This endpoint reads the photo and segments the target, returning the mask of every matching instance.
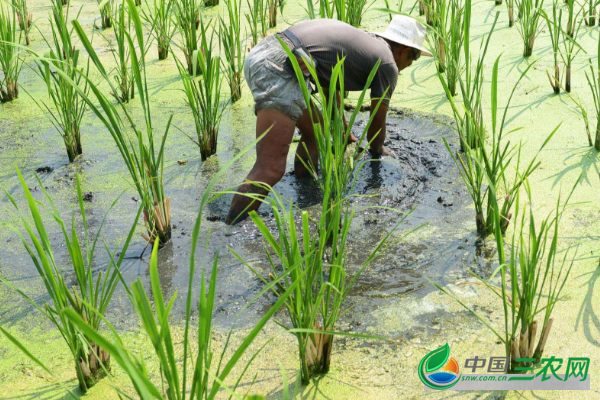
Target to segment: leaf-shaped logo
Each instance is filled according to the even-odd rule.
[[[424,375],[437,370],[443,367],[449,359],[450,349],[447,343],[445,345],[427,354],[420,362],[418,368],[418,374],[422,382],[427,386],[433,389],[440,390],[448,389],[456,384],[459,380],[460,376],[455,374],[454,375],[443,371],[429,375]],[[448,380],[443,380],[435,379],[434,377],[441,378],[437,375],[442,375],[441,379],[452,378]],[[456,365],[456,362],[453,358],[452,360]],[[457,367],[455,373],[459,372]]]
[[[428,373],[436,370],[444,366],[448,359],[450,353],[450,349],[447,343],[445,345],[429,353],[425,358],[427,360],[425,365],[425,369]]]

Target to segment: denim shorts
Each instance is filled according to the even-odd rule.
[[[244,74],[255,101],[255,114],[261,109],[277,109],[296,121],[300,118],[307,107],[300,87],[294,71],[286,61],[288,56],[275,35],[271,35],[263,40],[251,50],[246,59],[244,67]],[[309,79],[306,79],[306,84],[310,93]]]

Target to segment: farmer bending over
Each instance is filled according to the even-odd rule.
[[[247,177],[247,181],[262,182],[272,187],[285,175],[286,159],[295,129],[299,128],[301,139],[296,151],[295,174],[300,177],[310,174],[299,159],[303,159],[309,165],[309,159],[317,167],[318,155],[313,126],[298,80],[285,51],[278,40],[277,35],[297,57],[310,91],[308,68],[299,54],[310,57],[322,87],[328,88],[332,69],[344,55],[344,88],[348,91],[362,91],[374,66],[382,60],[371,84],[371,112],[375,109],[381,97],[386,95],[374,116],[367,135],[369,141],[374,137],[369,150],[376,157],[391,154],[383,145],[386,135],[386,116],[390,100],[395,88],[399,72],[408,67],[423,54],[431,56],[430,52],[423,48],[426,29],[414,19],[406,16],[395,16],[385,32],[372,34],[335,20],[317,19],[297,24],[284,31],[268,37],[251,50],[245,62],[244,74],[255,100],[255,112],[257,116],[256,131],[257,138],[268,130],[267,134],[256,146],[257,157],[254,165]],[[266,191],[250,183],[243,183],[239,188],[232,202],[226,223],[230,224],[246,218],[249,211],[258,209],[261,203],[242,194],[251,193],[267,196]],[[350,134],[349,141],[357,140]],[[315,106],[311,105],[316,113],[320,115]]]

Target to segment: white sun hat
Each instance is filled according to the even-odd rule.
[[[395,15],[385,31],[382,33],[380,32],[374,33],[378,36],[400,44],[420,50],[422,55],[428,56],[432,56],[432,53],[423,47],[427,30],[425,27],[413,18],[402,15]]]

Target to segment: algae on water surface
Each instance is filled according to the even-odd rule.
[[[470,267],[482,275],[494,269],[484,259],[490,247],[477,245],[468,201],[453,166],[438,160],[447,157],[440,140],[441,136],[454,137],[450,129],[409,114],[390,119],[390,143],[401,149],[398,160],[365,167],[359,189],[381,196],[357,200],[359,207],[377,203],[408,208],[418,206],[409,223],[412,227],[431,220],[430,225],[381,258],[370,273],[363,275],[350,299],[355,308],[347,317],[340,329],[392,337],[392,342],[380,343],[356,339],[339,339],[332,372],[303,389],[303,395],[318,398],[397,398],[420,398],[424,392],[415,370],[422,355],[448,341],[452,346],[452,356],[460,360],[472,355],[500,355],[503,349],[475,319],[425,284],[424,276],[447,285],[469,304],[486,311],[493,321],[501,323],[497,302],[465,275]],[[571,202],[575,204],[563,221],[562,246],[581,242],[580,255],[565,289],[566,299],[556,306],[555,330],[572,339],[563,342],[556,337],[548,344],[546,353],[564,357],[589,355],[594,366],[599,363],[600,334],[594,322],[599,312],[596,290],[598,257],[598,155],[588,147],[583,123],[575,106],[565,94],[554,95],[544,72],[554,68],[548,32],[541,32],[530,60],[522,59],[522,42],[515,28],[508,28],[506,7],[478,1],[473,7],[472,51],[477,51],[480,36],[489,30],[496,10],[502,12],[489,48],[489,61],[501,54],[499,88],[511,87],[523,69],[535,62],[516,94],[508,115],[508,129],[524,128],[509,135],[513,143],[523,141],[525,163],[556,124],[564,122],[546,150],[540,154],[541,167],[530,179],[535,208],[543,215],[555,204],[560,190],[566,192],[582,172],[584,177]],[[112,140],[97,120],[87,113],[83,121],[83,158],[69,166],[58,135],[25,93],[15,102],[0,107],[0,184],[14,195],[19,195],[13,164],[27,171],[49,167],[41,176],[61,211],[71,213],[75,206],[74,171],[82,172],[83,191],[94,195],[87,205],[91,224],[95,227],[111,202],[125,189],[107,223],[104,237],[112,248],[123,240],[125,228],[139,205]],[[191,227],[204,186],[215,171],[255,137],[253,103],[246,86],[241,100],[225,112],[217,155],[205,163],[184,135],[172,134],[166,154],[165,183],[173,197],[174,242],[161,251],[161,282],[166,296],[174,294],[187,279],[187,256]],[[0,288],[0,319],[5,326],[56,372],[56,378],[73,388],[76,384],[62,340],[35,313],[5,288]],[[391,105],[426,113],[451,115],[431,59],[422,58],[401,74]],[[3,338],[0,339],[0,393],[62,398],[65,393]],[[174,113],[174,124],[189,132],[193,131],[173,59],[159,62],[153,59],[148,64],[153,103],[159,130]],[[260,375],[251,392],[275,398],[282,396],[280,371],[272,362],[280,359],[291,378],[297,369],[292,336],[270,324],[256,346],[274,336],[278,346],[269,346],[251,367]],[[216,321],[219,341],[223,330],[229,327],[233,316],[260,287],[260,283],[231,257],[223,257]],[[266,268],[255,229],[247,222],[227,231],[220,220],[227,211],[228,199],[223,197],[209,209],[214,242],[240,249],[261,268]],[[0,231],[0,275],[14,280],[29,293],[36,293],[40,286],[15,238],[5,230]],[[580,53],[573,68],[572,92],[589,110],[592,106],[583,71],[589,57],[594,57],[598,28],[582,27],[578,40],[589,54]],[[369,210],[356,222],[351,238],[358,264],[363,247],[390,225],[381,215]],[[126,340],[136,352],[149,351],[132,322],[129,306],[122,293],[117,293],[109,319],[126,332]],[[315,206],[316,187],[287,175],[275,189],[305,207]],[[224,176],[222,190],[241,182],[255,158],[249,153]],[[142,260],[128,257],[123,270],[129,283],[139,276],[148,285],[147,256]],[[387,15],[375,10],[384,3],[378,0],[364,16],[363,25],[371,31],[383,31],[388,22]],[[278,30],[305,17],[302,1],[286,2]],[[93,21],[98,15],[94,2],[73,1],[70,7],[83,8],[79,22],[90,34]],[[20,84],[37,99],[46,94],[33,73],[25,69]],[[29,7],[42,31],[48,31],[47,2],[31,3]],[[593,398],[600,385],[592,379],[592,392],[583,394],[545,392],[547,398]],[[272,298],[264,298],[242,319],[241,330],[270,304]],[[1,221],[14,222],[6,198],[0,198]],[[106,398],[110,386],[106,381],[87,397]],[[31,34],[32,49],[42,53],[45,48],[37,31]],[[131,246],[128,256],[140,256],[145,245],[141,238]],[[128,390],[129,380],[117,369],[115,379],[118,386]],[[489,120],[489,96],[484,96],[484,119]],[[429,180],[412,185],[421,170]],[[507,397],[536,397],[531,393],[513,393]],[[509,93],[501,90],[498,104],[504,104]],[[224,10],[219,5],[207,13],[215,16]],[[156,365],[149,360],[149,372],[157,377]],[[413,202],[404,203],[404,194],[413,194]],[[491,64],[485,66],[485,77],[491,76]],[[181,315],[181,303],[176,304],[176,317]],[[486,394],[478,393],[458,396],[468,398]],[[209,247],[207,258],[217,249]],[[439,392],[431,398],[445,397]]]

